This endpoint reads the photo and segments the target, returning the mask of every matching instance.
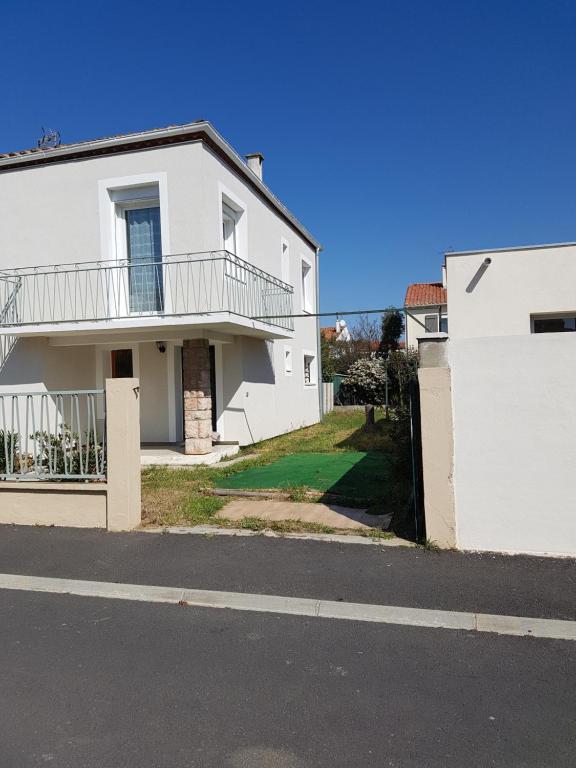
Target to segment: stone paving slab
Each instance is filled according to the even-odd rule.
[[[217,517],[238,521],[248,517],[272,521],[297,520],[342,529],[364,529],[382,527],[388,523],[389,515],[368,515],[365,510],[330,504],[250,499],[234,499],[217,513]]]

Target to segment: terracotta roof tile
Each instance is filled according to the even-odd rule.
[[[323,338],[328,341],[333,341],[336,337],[336,332],[335,327],[329,326],[327,327],[321,327],[320,332]]]
[[[405,306],[419,307],[420,306],[435,306],[442,305],[447,303],[447,290],[443,287],[442,283],[416,283],[408,286],[405,299]]]

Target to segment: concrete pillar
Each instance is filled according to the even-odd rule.
[[[453,481],[454,449],[452,407],[451,374],[447,359],[447,339],[440,337],[419,341],[420,365],[418,372],[420,390],[422,455],[426,537],[441,547],[452,548],[457,546],[456,516]]]
[[[140,415],[139,396],[139,380],[135,378],[106,379],[106,440],[107,462],[107,529],[113,531],[130,530],[139,526],[141,521]]]
[[[183,381],[185,454],[205,454],[212,452],[212,405],[210,383],[210,366],[209,343],[207,339],[192,339],[183,341]]]

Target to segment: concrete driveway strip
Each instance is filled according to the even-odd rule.
[[[487,632],[508,635],[540,637],[576,641],[576,622],[556,620],[435,610],[407,607],[348,603],[280,596],[163,587],[48,578],[8,574],[0,574],[0,589],[39,592],[154,603],[158,602],[208,608],[232,609],[237,611],[258,612],[364,622],[396,624],[420,627]]]

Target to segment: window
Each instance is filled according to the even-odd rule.
[[[301,264],[301,283],[302,305],[302,310],[305,312],[312,312],[313,303],[312,300],[312,264],[306,260],[302,259]]]
[[[448,319],[447,315],[441,315],[440,318],[440,332],[443,333],[448,333]]]
[[[164,296],[160,216],[160,206],[153,205],[149,207],[126,207],[122,210],[126,227],[126,254],[129,267],[128,273],[129,285],[129,313],[163,312]]]
[[[433,315],[426,315],[424,320],[426,333],[437,333],[439,327],[438,323],[439,319],[437,314]]]
[[[236,212],[229,206],[223,202],[222,209],[223,244],[223,249],[234,255],[237,255],[236,220]]]
[[[222,244],[223,250],[227,251],[226,258],[226,275],[234,278],[242,282],[246,282],[246,275],[244,266],[238,254],[239,247],[238,240],[238,222],[243,212],[235,210],[223,200],[222,205]]]
[[[292,348],[288,346],[284,346],[284,363],[285,375],[292,375]]]
[[[315,355],[308,353],[304,353],[304,382],[305,386],[312,386],[316,385],[316,359]]]
[[[559,316],[555,317],[545,317],[533,318],[533,333],[539,333],[572,332],[576,331],[576,316]]]
[[[290,266],[289,245],[287,241],[282,238],[281,245],[281,277],[282,281],[288,284],[290,283]]]

